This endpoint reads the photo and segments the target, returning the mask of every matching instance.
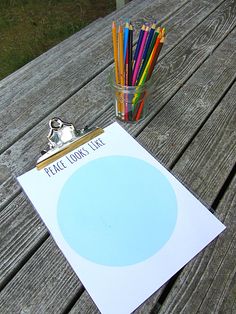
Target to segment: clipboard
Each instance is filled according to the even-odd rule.
[[[77,131],[71,123],[67,123],[58,118],[49,121],[48,150],[38,161],[35,168],[17,178],[26,193],[57,244],[99,309],[104,314],[127,314],[133,311],[177,272],[219,234],[226,227],[166,169],[130,135],[116,122],[103,129],[95,128]],[[63,166],[57,169],[59,163]]]
[[[51,163],[56,160],[80,146],[91,140],[105,131],[101,128],[96,127],[92,128],[86,127],[80,130],[76,130],[73,124],[65,122],[57,117],[53,117],[55,118],[50,119],[49,124],[50,129],[49,133],[47,137],[49,142],[48,141],[49,150],[45,150],[41,152],[42,156],[37,160],[36,167],[39,171]]]

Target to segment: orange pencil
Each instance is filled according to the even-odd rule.
[[[145,69],[139,83],[140,85],[144,84],[145,81],[148,81],[151,76],[155,65],[157,60],[157,58],[160,52],[160,43],[162,47],[164,40],[163,41],[164,36],[164,29],[159,32],[159,33],[152,51]],[[135,112],[134,113],[135,120],[137,121],[140,119],[143,109],[144,104],[144,100],[143,99],[141,103],[138,108],[137,106],[137,111]],[[161,42],[162,40],[162,44]]]
[[[159,34],[153,50],[153,54],[150,66],[148,72],[147,79],[145,80],[149,80],[151,76],[155,66],[157,59],[159,55],[164,42],[165,36],[164,37],[165,31],[164,27],[160,32]]]
[[[123,86],[125,85],[124,68],[124,53],[123,40],[124,42],[123,35],[123,30],[122,26],[119,26],[118,31],[118,39],[119,57],[119,72],[120,76],[119,80],[121,85]],[[120,112],[122,117],[124,117],[124,102],[120,101],[119,106],[119,110]]]
[[[119,68],[120,80],[120,84],[123,85],[124,85],[124,58],[123,49],[124,51],[123,44],[123,30],[122,26],[119,26],[118,33],[118,38],[119,54]]]
[[[114,57],[115,69],[115,73],[116,83],[119,84],[119,77],[118,60],[118,53],[117,42],[116,29],[116,25],[114,21],[113,20],[112,27],[112,33],[113,43]]]

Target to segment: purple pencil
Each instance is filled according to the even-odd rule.
[[[133,73],[132,80],[132,85],[134,86],[136,82],[139,69],[142,58],[143,53],[145,46],[146,41],[148,34],[149,27],[146,27],[142,40],[140,47],[139,53],[138,54],[137,61],[136,61]]]

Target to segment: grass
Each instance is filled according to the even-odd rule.
[[[115,0],[103,0],[101,1],[91,0],[5,0],[0,0],[0,79],[5,77],[50,48],[84,27],[96,18],[104,16],[115,10]]]

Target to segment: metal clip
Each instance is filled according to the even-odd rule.
[[[101,128],[90,128],[86,127],[80,130],[76,130],[73,124],[62,121],[60,118],[55,117],[49,121],[49,125],[50,129],[48,136],[47,135],[48,141],[49,149],[42,152],[43,155],[38,159],[36,166],[37,169],[40,170],[59,158],[60,158],[69,152],[91,140],[105,131]]]

